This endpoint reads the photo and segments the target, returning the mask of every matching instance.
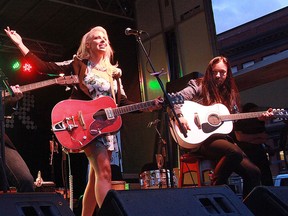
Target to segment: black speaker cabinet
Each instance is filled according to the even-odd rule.
[[[231,216],[242,215],[248,216],[253,214],[249,210],[228,186],[220,186],[210,187],[191,188],[178,188],[135,190],[126,191],[124,190],[120,191],[110,190],[107,195],[99,212],[100,216],[113,216],[117,215],[126,216],[169,216],[205,215],[227,215]]]
[[[281,186],[277,187],[269,186],[263,187],[265,186],[260,186],[255,188],[254,188],[250,194],[244,199],[244,203],[251,211],[251,212],[257,216],[269,216],[273,215],[282,216],[287,216],[288,214],[288,186]]]
[[[57,216],[74,216],[74,214],[68,205],[68,202],[64,199],[62,195],[55,193],[40,193],[37,192],[33,193],[8,193],[0,194],[0,215],[6,216]]]

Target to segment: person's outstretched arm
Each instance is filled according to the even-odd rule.
[[[23,55],[24,57],[29,51],[29,50],[23,43],[21,36],[17,33],[16,32],[15,30],[11,30],[8,26],[7,28],[3,30],[5,31],[7,35],[19,49]]]

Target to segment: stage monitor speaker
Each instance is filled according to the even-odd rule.
[[[199,216],[214,215],[227,215],[232,216],[241,215],[246,216],[253,215],[249,210],[228,186],[218,186],[212,187],[206,186],[208,187],[190,188],[173,188],[161,189],[125,190],[120,191],[110,190],[107,195],[99,212],[99,216],[112,216],[116,215],[127,216],[146,216],[150,215],[165,216],[180,216],[195,215]]]
[[[8,193],[0,194],[0,215],[6,216],[57,216],[74,216],[74,214],[68,205],[68,202],[64,199],[62,195],[55,193],[45,193],[36,192],[32,193]]]
[[[277,187],[269,186],[260,186],[255,188],[254,188],[250,194],[244,199],[244,203],[250,210],[254,215],[258,216],[269,216],[273,215],[282,216],[287,216],[288,214],[288,186],[281,186]]]

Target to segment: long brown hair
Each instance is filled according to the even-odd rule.
[[[235,81],[233,77],[231,67],[229,62],[227,58],[223,56],[217,56],[210,61],[206,70],[204,77],[200,79],[201,85],[202,83],[203,104],[206,105],[211,105],[217,103],[221,103],[227,106],[227,108],[231,111],[233,110],[234,106],[240,107],[240,101],[238,89],[236,85]],[[213,66],[222,61],[227,67],[227,76],[224,82],[221,86],[217,86],[214,79],[213,78],[213,69],[212,71]]]

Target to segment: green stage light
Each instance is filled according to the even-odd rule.
[[[21,63],[18,61],[14,61],[12,64],[12,69],[15,70],[19,70],[21,66]]]
[[[148,83],[149,88],[152,90],[159,90],[160,88],[160,86],[157,80],[150,80]]]

